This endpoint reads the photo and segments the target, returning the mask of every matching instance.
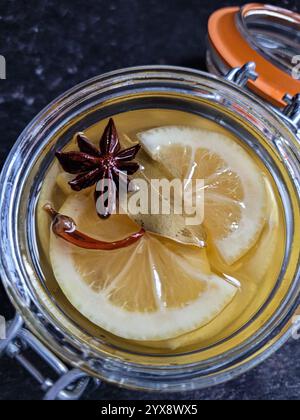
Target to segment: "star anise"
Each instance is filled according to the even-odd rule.
[[[78,175],[69,184],[74,191],[80,191],[96,184],[95,198],[96,202],[108,192],[108,196],[102,206],[96,206],[99,216],[103,218],[109,217],[111,213],[111,209],[116,205],[115,200],[116,195],[122,182],[126,182],[127,191],[130,181],[127,175],[132,175],[140,169],[140,165],[133,161],[140,149],[140,144],[124,150],[121,150],[120,140],[113,119],[110,119],[108,124],[100,140],[99,150],[89,141],[87,137],[80,133],[77,136],[77,141],[80,151],[73,151],[65,153],[57,151],[56,156],[64,170],[71,174]],[[116,189],[107,191],[107,186],[110,182]]]

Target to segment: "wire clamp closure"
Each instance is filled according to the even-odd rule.
[[[39,383],[41,388],[45,393],[43,400],[79,400],[90,385],[95,389],[99,387],[101,383],[99,380],[90,377],[85,373],[78,369],[70,369],[39,340],[29,331],[24,327],[22,317],[17,314],[12,322],[8,323],[6,338],[0,341],[0,357],[6,355],[15,360],[28,371],[35,380]],[[58,377],[56,381],[44,376],[28,358],[23,354],[27,350],[31,350],[43,360],[48,368],[50,367]]]
[[[298,130],[300,130],[300,93],[299,93],[294,96],[289,95],[289,94],[285,95],[284,100],[288,105],[284,108],[283,113],[284,115],[288,117],[288,118],[297,129]]]
[[[235,68],[230,71],[225,77],[225,79],[243,88],[247,85],[250,80],[252,81],[256,81],[258,77],[258,73],[256,71],[256,65],[254,62],[250,62],[241,67]]]

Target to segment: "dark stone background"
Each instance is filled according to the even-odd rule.
[[[92,1],[66,0],[0,0],[0,53],[7,59],[7,80],[0,80],[0,163],[1,167],[11,147],[26,124],[50,101],[58,95],[79,82],[101,73],[123,67],[150,64],[171,64],[205,69],[205,59],[207,18],[214,10],[222,6],[243,4],[243,1],[189,0],[96,0]],[[298,400],[300,396],[300,347],[296,341],[291,342],[261,366],[231,382],[208,390],[178,395],[149,394],[122,390],[105,384],[100,391],[89,395],[89,399],[161,399],[170,398],[201,400],[212,399],[238,400],[281,399]],[[16,363],[5,358],[0,361],[0,400],[13,399],[37,399],[42,395],[34,381]],[[0,285],[0,313],[9,318],[13,316],[13,311]],[[300,10],[299,0],[272,1],[273,4]]]

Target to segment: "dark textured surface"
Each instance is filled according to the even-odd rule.
[[[67,0],[36,0],[18,1],[0,0],[0,53],[7,59],[7,80],[0,80],[0,124],[1,128],[0,153],[1,166],[19,133],[38,111],[59,94],[81,81],[101,73],[122,67],[149,64],[174,64],[204,69],[205,43],[207,20],[211,12],[221,6],[243,4],[243,1],[171,0],[97,0],[91,1]],[[300,399],[300,345],[294,340],[261,366],[231,382],[208,390],[178,395],[156,395],[122,390],[106,385],[99,391],[88,397],[92,399],[120,399],[173,398],[198,400],[207,399]],[[0,400],[11,399],[34,399],[42,397],[38,387],[21,368],[8,359],[1,359],[0,364]],[[9,318],[14,313],[0,285],[0,313]],[[299,9],[299,0],[274,1],[273,4]]]

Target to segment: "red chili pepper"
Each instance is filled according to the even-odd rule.
[[[44,210],[51,216],[52,220],[52,229],[54,234],[59,237],[76,246],[84,249],[95,250],[114,250],[124,248],[129,246],[135,243],[144,236],[145,232],[143,228],[138,232],[133,234],[126,238],[118,241],[112,242],[106,242],[102,241],[92,238],[85,234],[77,230],[76,224],[72,218],[60,214],[53,209],[50,204],[44,205]]]

